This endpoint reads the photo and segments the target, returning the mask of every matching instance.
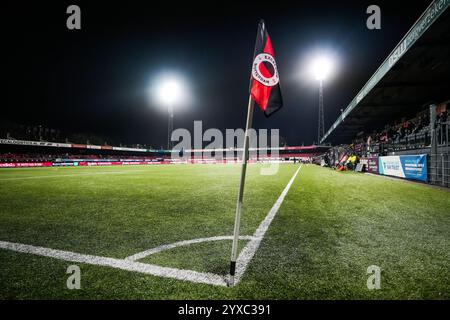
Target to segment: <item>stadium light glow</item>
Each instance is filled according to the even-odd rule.
[[[155,93],[157,102],[162,105],[166,107],[172,108],[175,106],[179,105],[186,100],[187,95],[187,91],[182,78],[178,76],[174,75],[166,75],[157,81],[158,83],[155,88]]]
[[[311,72],[316,80],[320,81],[324,81],[325,79],[329,77],[333,70],[333,64],[330,58],[325,56],[318,56],[312,61],[311,68]]]

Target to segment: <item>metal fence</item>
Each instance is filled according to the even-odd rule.
[[[450,154],[431,154],[429,158],[428,171],[429,183],[445,187],[450,187]]]
[[[446,121],[448,122],[441,123],[437,123],[436,128],[437,147],[449,147],[450,145],[449,137],[450,135],[450,121]]]

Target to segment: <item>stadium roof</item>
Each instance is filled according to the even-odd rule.
[[[322,139],[320,143],[349,143],[359,132],[363,131],[367,133],[380,128],[392,121],[405,117],[412,116],[419,111],[426,105],[442,102],[450,97],[450,10],[447,10],[450,4],[450,0],[434,0],[392,52],[338,118]]]

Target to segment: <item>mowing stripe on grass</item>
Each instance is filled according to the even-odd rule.
[[[141,273],[199,283],[221,286],[227,286],[224,277],[215,274],[165,267],[137,262],[128,260],[81,254],[69,251],[65,251],[10,242],[0,241],[0,248],[18,252],[38,255],[76,263],[83,263],[100,266],[105,266],[128,271],[140,272]]]
[[[249,263],[255,254],[269,227],[284,200],[292,185],[302,166],[300,166],[291,179],[283,191],[280,196],[271,209],[266,217],[259,226],[255,232],[252,239],[244,248],[239,255],[236,264],[236,269],[235,284],[239,283],[248,266]]]
[[[188,246],[186,245],[196,244],[204,242],[217,241],[229,240],[233,240],[233,236],[217,236],[215,237],[203,238],[181,241],[169,244],[162,245],[133,255],[124,259],[134,261],[140,260],[150,255],[158,253],[167,250],[182,246]],[[238,240],[252,240],[255,239],[251,236],[240,236]]]

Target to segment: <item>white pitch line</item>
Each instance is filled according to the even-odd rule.
[[[181,241],[169,244],[162,245],[151,249],[140,252],[131,256],[125,258],[126,260],[135,261],[142,259],[150,255],[158,253],[167,250],[182,246],[188,246],[186,245],[196,244],[204,242],[218,241],[229,240],[233,240],[233,236],[215,236],[217,237],[201,238]],[[242,240],[252,240],[255,238],[252,236],[240,236],[239,239]]]
[[[111,258],[99,256],[81,254],[72,252],[16,243],[0,241],[0,248],[17,252],[25,253],[48,257],[71,262],[79,263],[83,263],[100,266],[105,266],[128,271],[131,271],[163,277],[172,278],[185,281],[221,286],[227,285],[224,277],[215,274],[198,272],[190,270],[186,270],[159,266],[122,259]]]
[[[6,178],[0,179],[0,181],[22,180],[35,179],[56,178],[63,177],[67,177],[88,176],[93,175],[114,174],[122,174],[129,173],[144,172],[147,170],[129,170],[127,171],[112,171],[100,172],[82,173],[72,174],[56,175],[34,176],[20,177]]]
[[[291,179],[271,209],[266,217],[261,223],[255,232],[252,239],[243,249],[239,255],[236,262],[236,267],[235,286],[239,283],[248,266],[248,265],[254,256],[269,227],[285,198],[301,168],[301,165]]]

